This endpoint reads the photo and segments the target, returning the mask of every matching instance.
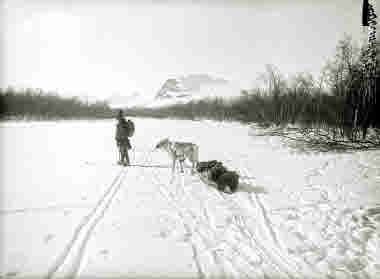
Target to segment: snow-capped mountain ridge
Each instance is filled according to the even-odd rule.
[[[177,78],[171,78],[166,80],[151,102],[145,106],[150,107],[157,107],[190,102],[191,101],[195,101],[203,99],[218,97],[225,98],[233,98],[240,95],[240,88],[232,82],[221,78],[215,78],[205,74],[193,74],[186,76],[181,76]]]
[[[190,95],[183,92],[195,92],[200,91],[202,87],[209,86],[213,86],[224,85],[229,83],[227,80],[219,78],[214,78],[206,74],[193,74],[186,76],[181,76],[177,78],[171,78],[165,81],[165,82],[156,95],[154,99],[159,99],[173,97],[186,97]],[[181,94],[174,94],[179,93]]]
[[[240,87],[230,81],[220,78],[216,78],[206,74],[191,74],[186,76],[172,77],[166,80],[154,96],[145,95],[136,91],[129,95],[113,94],[108,100],[111,106],[115,108],[130,107],[144,107],[151,108],[164,106],[183,103],[187,103],[191,101],[197,101],[203,99],[219,97],[224,98],[231,98],[238,97],[241,91]]]

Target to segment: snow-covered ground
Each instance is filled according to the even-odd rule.
[[[163,137],[197,143],[200,148],[200,161],[215,159],[241,174],[241,183],[238,192],[232,195],[221,193],[187,171],[184,176],[176,175],[171,185],[170,168],[132,167],[124,168],[116,165],[117,152],[114,140],[115,121],[13,122],[0,123],[1,173],[1,206],[0,278],[274,278],[380,278],[380,151],[348,153],[313,153],[287,148],[282,139],[275,137],[256,137],[254,128],[235,123],[218,123],[210,121],[188,121],[135,119],[136,133],[133,138],[132,162],[136,164],[169,166],[168,156],[160,151],[151,152],[154,145]]]

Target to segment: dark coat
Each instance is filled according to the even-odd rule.
[[[116,134],[115,138],[118,145],[127,145],[129,149],[130,148],[131,148],[130,142],[128,137],[129,133],[129,128],[125,119],[121,119],[118,123],[116,129]]]

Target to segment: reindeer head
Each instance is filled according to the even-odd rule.
[[[169,139],[167,138],[166,138],[162,140],[156,144],[155,149],[159,149],[167,147],[169,143]]]

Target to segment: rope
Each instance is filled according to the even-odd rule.
[[[135,164],[129,164],[131,165],[127,165],[127,167],[136,167],[151,168],[171,168],[170,166],[166,165],[151,165]]]
[[[126,166],[129,167],[134,167],[151,168],[170,168],[170,166],[168,165],[152,165],[146,164],[146,162],[151,156],[151,154],[156,150],[154,149],[150,149],[152,150],[148,150],[148,151],[145,155],[145,159],[143,160],[143,164],[131,164]],[[133,154],[135,155],[136,151],[137,150],[133,148],[131,154]],[[137,156],[133,156],[135,157]]]
[[[151,160],[151,155],[155,150],[156,149],[151,149],[145,154],[146,156],[146,160],[144,160],[143,164],[133,164],[127,165],[127,167],[131,167],[150,168],[171,168],[171,166],[167,165],[154,165],[146,164],[146,161],[150,160],[149,161],[150,164]],[[238,173],[240,179],[248,180],[251,179],[256,179],[256,177],[243,175],[238,171],[237,173]],[[137,150],[134,148],[132,148],[131,151],[131,157],[133,156],[134,158],[132,159],[135,159]],[[185,162],[184,167],[185,168],[193,168],[190,166],[188,166]],[[143,151],[141,148],[140,152]]]

